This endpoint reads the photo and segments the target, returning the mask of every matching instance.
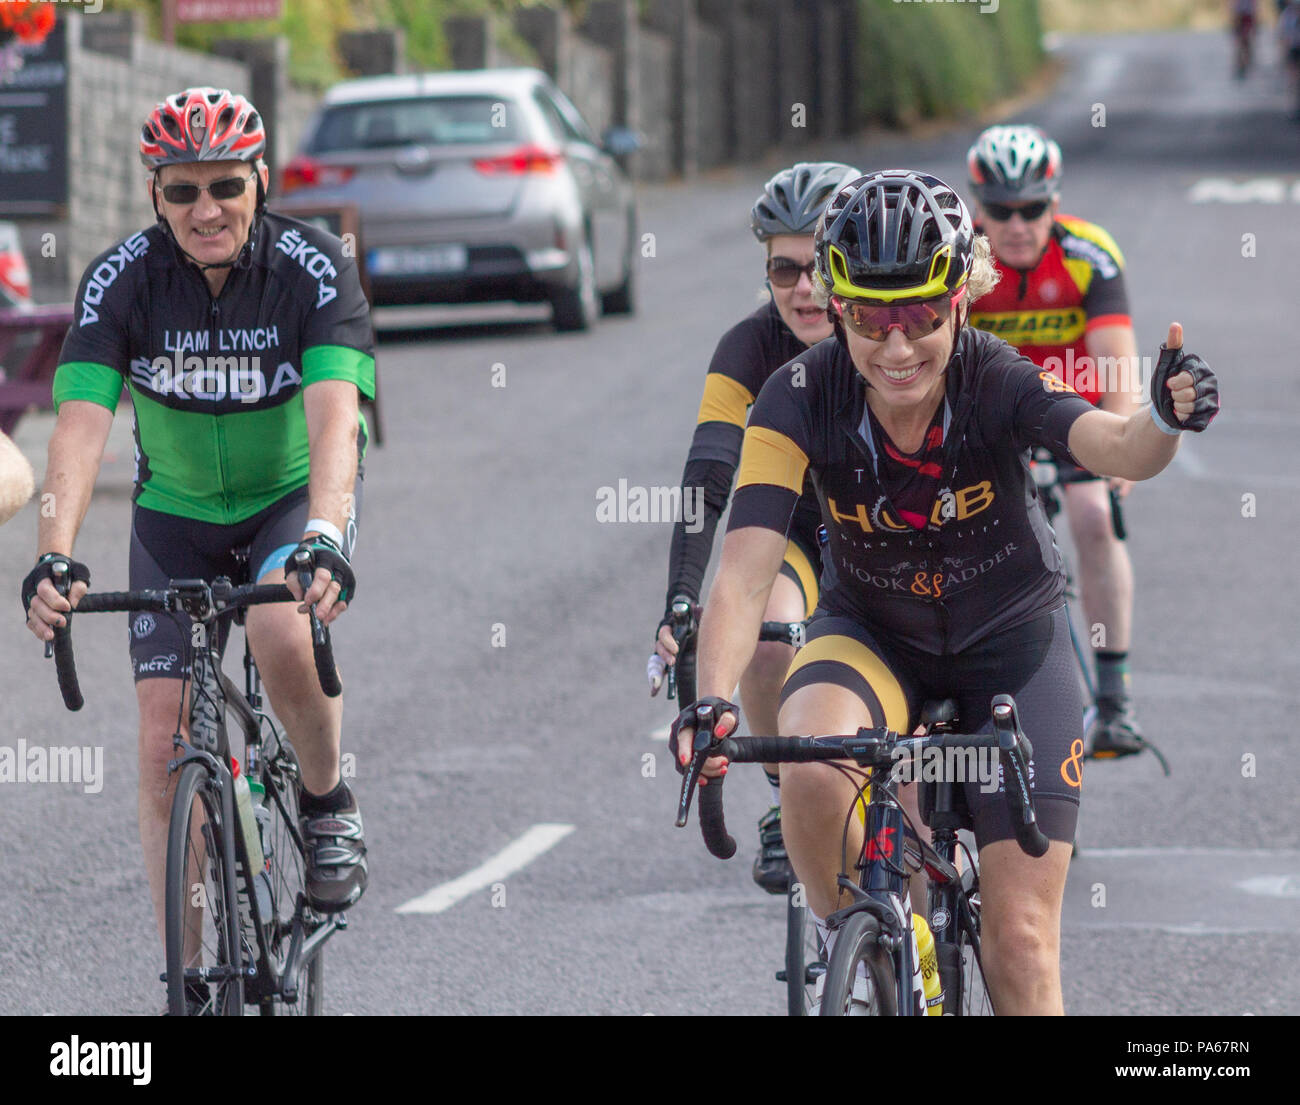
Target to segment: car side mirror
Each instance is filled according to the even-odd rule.
[[[602,149],[607,153],[617,158],[627,156],[642,148],[644,144],[642,136],[637,132],[629,128],[620,126],[611,126],[604,133],[602,137]]]

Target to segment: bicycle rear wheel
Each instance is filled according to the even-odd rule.
[[[305,859],[299,827],[299,769],[297,757],[288,741],[281,737],[279,750],[263,767],[262,780],[265,791],[261,834],[267,869],[258,876],[264,910],[271,974],[282,979],[292,940],[294,918],[305,887]],[[317,1016],[323,1012],[323,945],[305,962],[300,963],[294,983],[297,998],[289,1003],[280,992],[258,1001],[262,1016]],[[310,909],[303,909],[303,937],[309,936],[324,920]]]
[[[233,864],[228,864],[223,847],[227,830],[223,822],[219,791],[211,783],[207,768],[194,761],[182,768],[173,799],[169,828],[165,876],[165,947],[169,1014],[243,1016],[243,985],[238,912]]]
[[[818,979],[825,974],[827,967],[816,923],[805,902],[802,884],[792,882],[787,893],[787,925],[784,975],[787,989],[787,1011],[790,1016],[812,1016]]]
[[[879,942],[880,932],[878,919],[866,913],[858,913],[851,916],[838,932],[827,969],[819,1016],[894,1016],[898,1014],[894,962]]]

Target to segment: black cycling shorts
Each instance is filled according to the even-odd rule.
[[[820,549],[815,534],[807,534],[797,529],[791,529],[786,551],[779,573],[790,579],[797,585],[804,600],[804,617],[808,617],[817,607],[819,600],[819,577],[821,569]]]
[[[781,696],[782,705],[797,689],[814,684],[832,684],[853,691],[869,708],[873,722],[906,734],[915,731],[925,700],[953,698],[958,703],[960,732],[992,732],[991,699],[1001,692],[1015,697],[1021,726],[1035,749],[1028,768],[1040,828],[1051,839],[1069,842],[1074,838],[1081,787],[1083,743],[1083,709],[1077,661],[1071,646],[1065,608],[1061,608],[991,636],[955,656],[938,656],[900,645],[883,646],[858,622],[820,609],[809,624],[807,641],[791,665]],[[973,779],[962,788],[978,845],[1015,837],[1002,793],[999,766],[997,791]]]
[[[237,584],[260,580],[269,573],[279,571],[300,542],[308,517],[308,491],[304,485],[245,521],[228,526],[199,521],[135,506],[133,510],[129,570],[129,589],[165,588],[172,579],[201,579],[209,581],[224,575]],[[131,664],[135,680],[155,677],[180,679],[188,672],[188,651],[191,641],[191,621],[186,615],[139,612],[128,615]],[[350,560],[355,546],[363,483],[359,476],[355,486],[353,511],[344,534],[344,553]],[[230,619],[222,619],[218,648],[224,652]],[[244,559],[235,554],[246,549]]]

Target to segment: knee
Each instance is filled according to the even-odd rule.
[[[835,809],[837,817],[842,818],[844,811],[837,802],[839,798],[837,783],[839,776],[824,765],[813,763],[781,764],[780,769],[781,800],[783,811],[792,812],[796,819],[814,817],[821,811]]]
[[[1058,960],[1059,946],[1054,920],[1047,910],[1032,903],[1021,903],[1018,907],[999,917],[989,917],[986,912],[983,938],[1003,975],[1033,976],[1054,968]]]
[[[1090,498],[1073,500],[1070,509],[1070,519],[1071,531],[1081,556],[1098,555],[1115,543],[1109,506]]]
[[[753,657],[745,673],[747,680],[752,680],[773,688],[778,693],[788,671],[795,651],[789,646],[778,642],[761,642],[757,647]]]

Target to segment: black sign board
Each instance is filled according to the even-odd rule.
[[[60,19],[40,46],[23,52],[23,66],[0,85],[0,215],[46,214],[68,203],[68,137],[67,94],[68,76],[65,21]]]

